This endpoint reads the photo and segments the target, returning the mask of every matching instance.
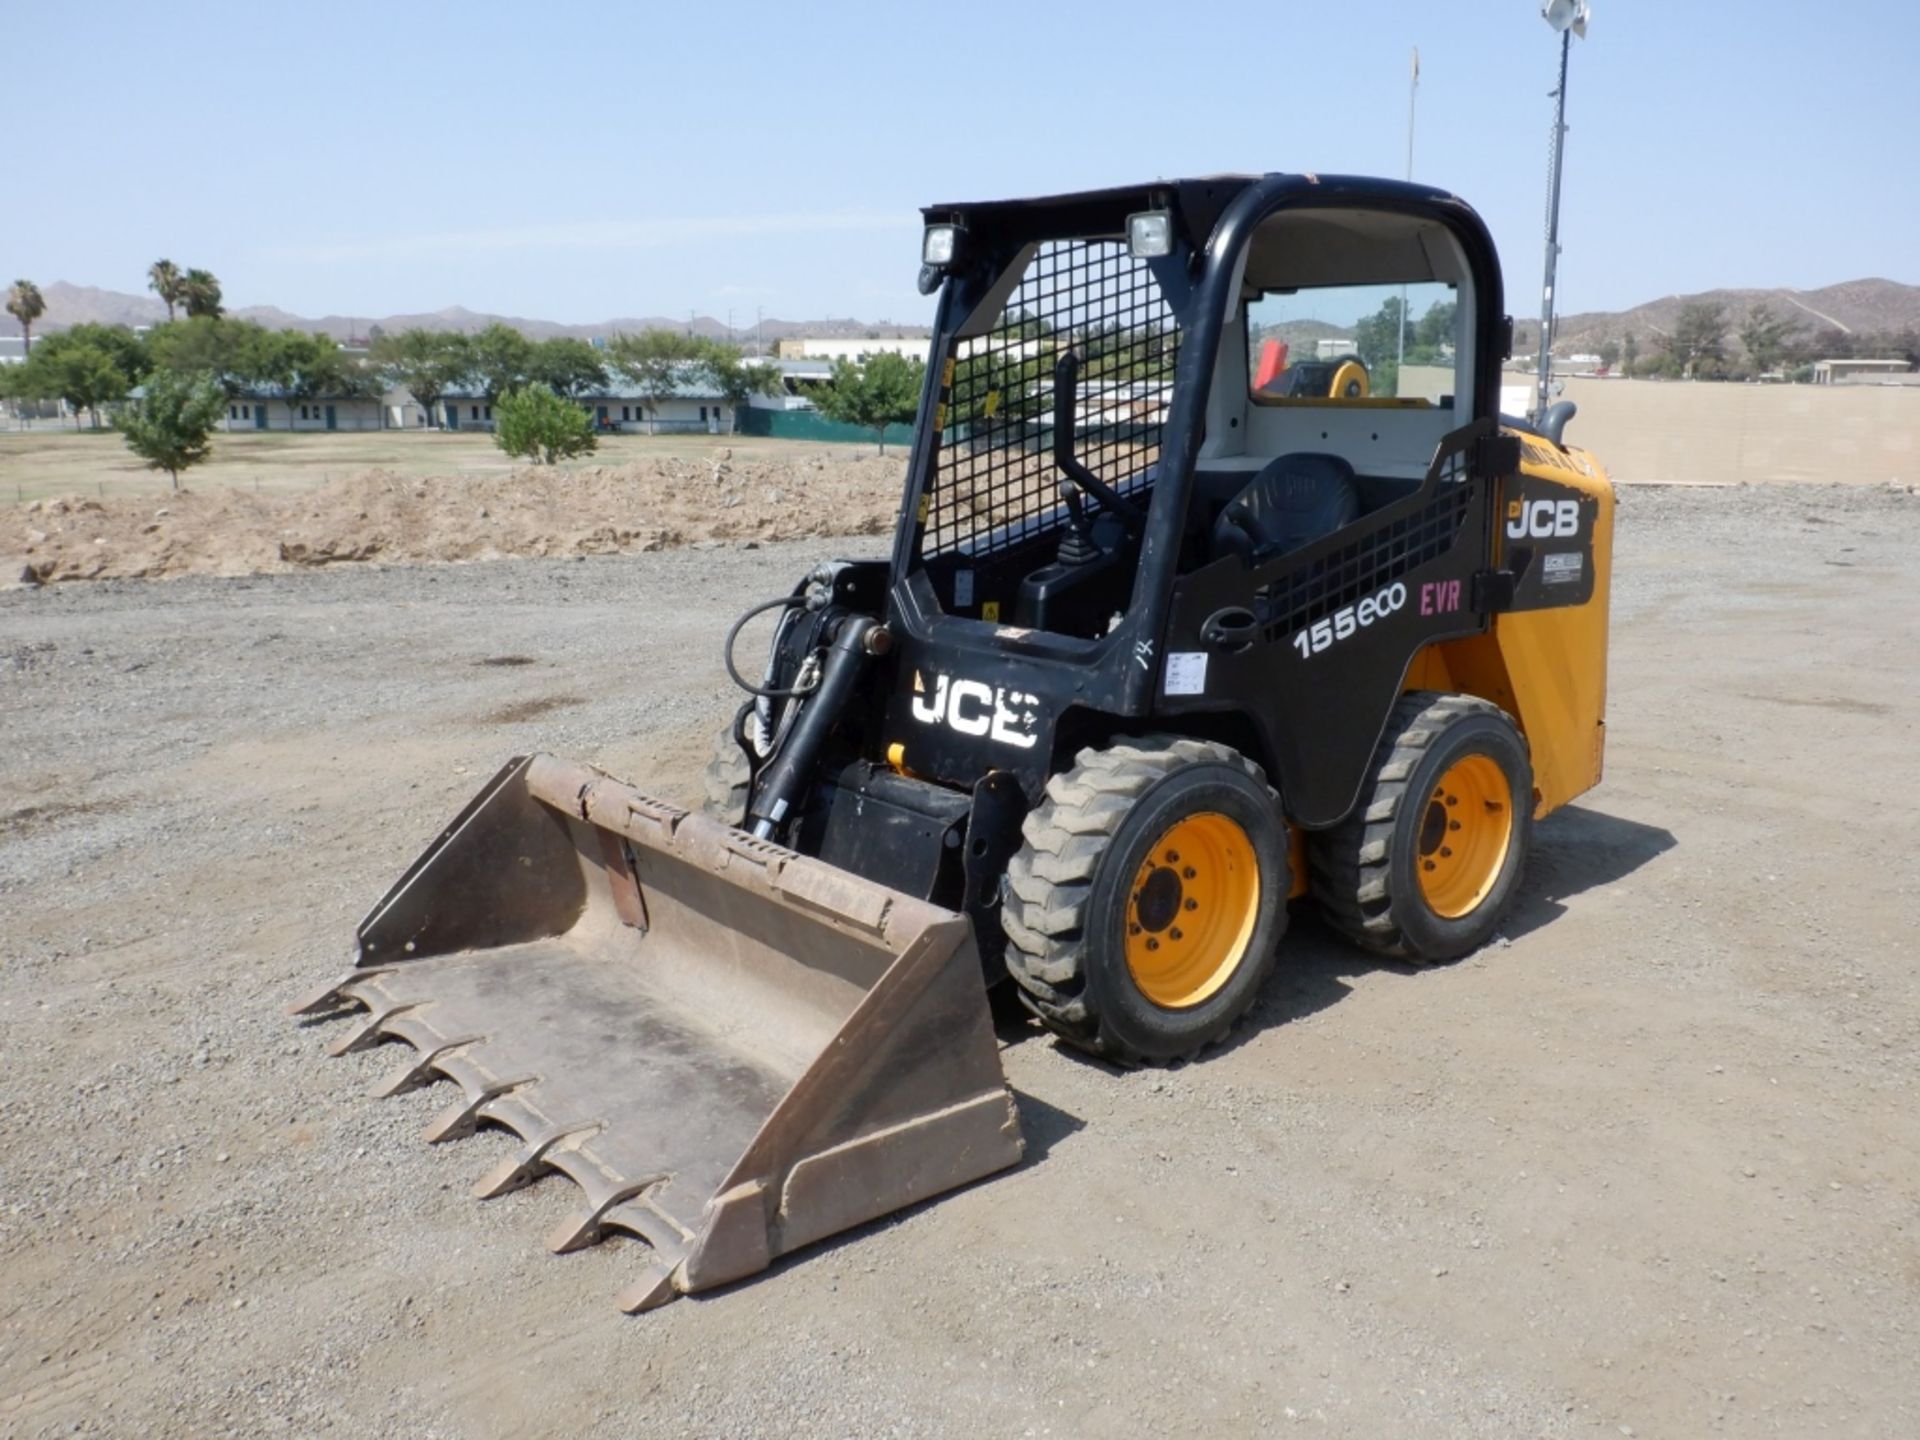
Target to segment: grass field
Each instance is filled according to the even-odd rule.
[[[1699,385],[1574,379],[1564,393],[1580,406],[1567,439],[1596,453],[1617,482],[1920,484],[1920,387]],[[406,431],[303,433],[239,431],[217,436],[211,461],[192,471],[186,483],[194,488],[241,487],[273,491],[297,490],[376,466],[414,475],[493,474],[514,468],[486,433]],[[146,469],[113,432],[78,432],[43,422],[40,429],[0,431],[0,504],[60,495],[153,494],[167,489],[167,476]],[[874,453],[872,446],[698,435],[604,437],[597,457],[578,463],[617,465],[648,459],[705,457],[727,448],[744,457],[835,459]]]
[[[477,432],[399,431],[339,432],[249,432],[219,433],[210,461],[190,471],[182,483],[192,488],[240,487],[271,491],[301,490],[373,467],[420,475],[503,473],[516,465],[495,446],[491,435]],[[109,496],[162,493],[169,487],[167,475],[147,469],[116,433],[55,429],[50,424],[41,429],[0,431],[0,503],[16,503],[59,495]],[[840,457],[873,453],[872,447],[695,434],[603,437],[597,454],[579,465],[619,465],[653,458],[705,458],[729,449],[740,457]]]

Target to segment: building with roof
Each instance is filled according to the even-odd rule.
[[[299,396],[273,384],[249,384],[229,397],[225,426],[227,430],[360,431],[385,429],[385,410],[380,396]]]
[[[736,406],[724,396],[703,369],[690,366],[678,372],[665,394],[650,399],[640,385],[615,372],[601,387],[573,398],[586,409],[599,431],[606,433],[690,433],[731,434],[736,428]],[[435,406],[431,421],[447,429],[493,429],[495,422],[493,408],[479,387],[463,386],[449,389]],[[425,412],[402,391],[400,401],[390,394],[389,409],[397,413],[404,428],[413,428],[410,422],[417,415],[426,424]]]
[[[860,361],[881,353],[890,353],[925,362],[930,352],[931,337],[923,336],[894,338],[844,338],[790,337],[776,342],[776,356],[781,359],[802,359],[831,361],[841,359]]]
[[[1884,377],[1909,374],[1913,368],[1903,356],[1872,359],[1840,358],[1825,359],[1815,362],[1813,369],[1813,384],[1827,384],[1858,382],[1872,383]]]

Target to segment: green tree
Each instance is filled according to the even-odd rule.
[[[634,382],[651,423],[657,425],[658,404],[670,396],[689,370],[707,359],[707,343],[695,337],[670,330],[650,329],[633,336],[616,336],[608,346],[609,363]]]
[[[1389,397],[1397,393],[1399,360],[1402,349],[1412,351],[1417,348],[1415,327],[1407,317],[1405,305],[1400,296],[1389,296],[1378,311],[1358,321],[1355,327],[1356,351],[1369,373],[1371,394]]]
[[[495,443],[507,454],[551,465],[559,459],[593,453],[598,445],[588,413],[574,400],[561,396],[544,384],[536,383],[505,392],[496,405]]]
[[[32,351],[32,327],[45,312],[45,303],[41,291],[33,282],[20,278],[9,287],[5,304],[6,309],[20,325],[23,338],[23,353],[30,359]]]
[[[192,374],[212,374],[230,400],[256,385],[275,382],[279,363],[278,342],[273,333],[253,322],[203,315],[153,327],[144,338],[143,346],[150,368]]]
[[[82,411],[87,412],[95,429],[101,426],[100,407],[124,398],[143,374],[143,358],[130,333],[116,327],[87,324],[45,337],[24,366],[24,382],[32,394],[63,400],[74,412],[77,429]]]
[[[816,406],[826,418],[875,430],[881,455],[885,453],[885,430],[888,425],[910,423],[915,419],[926,366],[919,360],[884,351],[858,363],[845,359],[834,361],[830,382],[813,393]]]
[[[254,382],[279,387],[289,412],[289,428],[293,423],[293,406],[325,398],[362,398],[378,392],[378,376],[346,355],[331,337],[294,330],[264,333],[242,361]]]
[[[447,392],[467,381],[472,369],[471,349],[466,335],[411,329],[396,334],[382,335],[372,348],[373,365],[389,384],[404,387],[423,408],[431,424],[437,406]]]
[[[168,472],[174,489],[179,489],[179,472],[207,458],[211,448],[211,439],[227,401],[213,375],[159,371],[148,382],[141,398],[122,419],[120,427],[129,448],[146,461],[149,468]]]
[[[188,269],[182,277],[179,298],[189,318],[218,318],[224,314],[222,289],[212,273],[203,269]]]
[[[1767,304],[1762,303],[1753,308],[1740,325],[1737,334],[1754,370],[1762,372],[1774,369],[1785,356],[1787,337],[1794,327],[1792,322],[1785,317],[1776,315]]]
[[[1408,347],[1407,358],[1411,363],[1418,356],[1418,363],[1436,363],[1441,360],[1445,348],[1453,343],[1457,312],[1457,302],[1450,300],[1435,301],[1414,326],[1413,339]]]
[[[1619,342],[1609,339],[1602,342],[1597,352],[1602,365],[1610,371],[1619,363],[1621,355],[1621,346]]]
[[[1621,343],[1620,351],[1624,372],[1630,377],[1634,372],[1639,353],[1639,346],[1636,336],[1631,332],[1626,332]]]
[[[706,355],[700,365],[728,406],[730,415],[749,402],[753,394],[775,394],[781,387],[781,372],[777,366],[747,361],[738,348],[724,342],[709,342]]]
[[[495,404],[506,391],[525,385],[533,368],[536,347],[519,331],[500,322],[488,326],[472,338],[470,345],[470,375],[480,388],[488,405]]]
[[[168,322],[175,321],[176,309],[183,297],[184,274],[174,262],[164,258],[155,262],[148,271],[149,288],[154,291],[166,306]]]
[[[1693,302],[1684,306],[1676,323],[1672,339],[1672,351],[1688,378],[1692,378],[1705,366],[1711,368],[1724,359],[1727,318],[1724,306],[1709,302]]]
[[[586,341],[571,337],[555,337],[534,346],[529,371],[531,378],[564,397],[576,399],[600,390],[607,384],[606,364],[600,351]]]

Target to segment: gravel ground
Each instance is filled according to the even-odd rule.
[[[1915,1117],[1919,815],[1920,496],[1810,488],[1628,492],[1622,503],[1607,784],[1541,829],[1523,900],[1499,944],[1431,972],[1369,962],[1300,915],[1269,993],[1229,1045],[1179,1070],[1117,1074],[1010,1022],[1001,1030],[1031,1149],[1022,1168],[783,1262],[759,1281],[631,1320],[609,1303],[634,1266],[623,1241],[555,1260],[540,1242],[575,1200],[561,1180],[480,1205],[466,1187],[512,1146],[503,1134],[430,1149],[416,1138],[446,1092],[367,1099],[396,1050],[326,1059],[327,1030],[287,1021],[279,1007],[339,969],[356,918],[507,753],[539,745],[689,796],[711,724],[732,704],[715,655],[727,619],[819,557],[869,542],[48,587],[0,599],[0,1435],[1210,1435],[1290,1430],[1352,1436],[1911,1435],[1920,1429],[1920,1118]]]

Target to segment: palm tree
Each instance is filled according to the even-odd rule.
[[[23,351],[30,357],[32,326],[45,312],[45,301],[39,289],[31,280],[19,279],[8,290],[5,308],[19,322],[23,337]]]
[[[221,289],[214,275],[203,269],[188,269],[182,279],[180,297],[189,318],[204,317],[218,318],[223,312]]]
[[[183,298],[183,273],[175,263],[167,259],[162,259],[155,262],[149,269],[149,287],[165,302],[169,323],[175,319],[176,307]]]

